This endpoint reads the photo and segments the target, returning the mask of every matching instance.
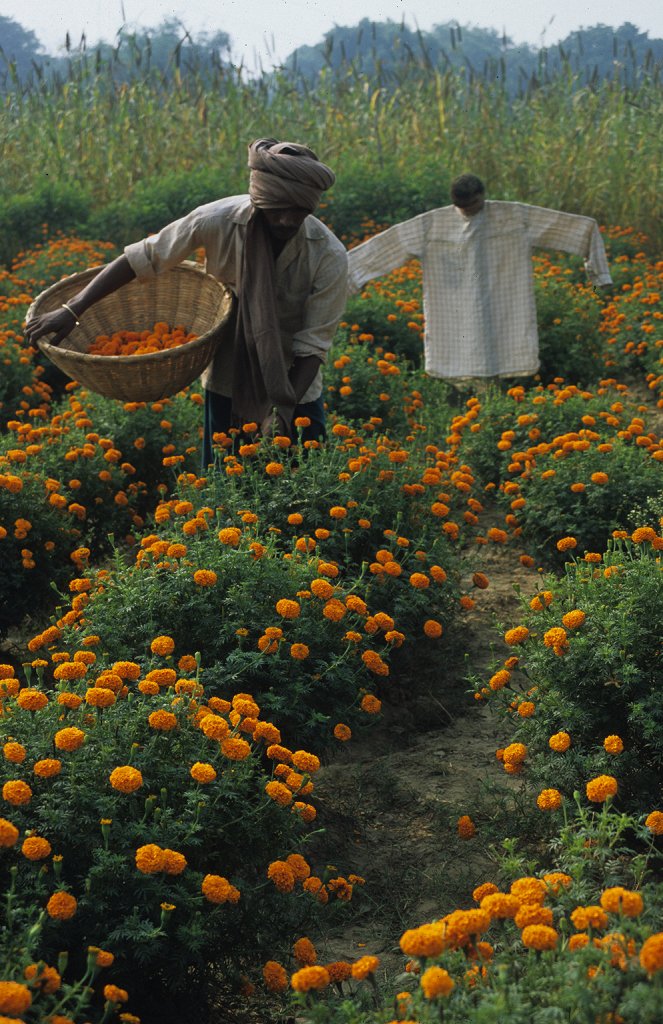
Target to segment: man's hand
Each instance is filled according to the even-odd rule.
[[[263,437],[271,439],[276,436],[289,436],[290,432],[288,427],[280,414],[274,410],[263,420],[260,426],[260,432]]]
[[[24,335],[27,342],[32,345],[40,338],[48,334],[55,335],[49,342],[56,346],[69,335],[76,325],[76,321],[72,313],[62,307],[53,311],[35,317],[28,322],[24,330]]]

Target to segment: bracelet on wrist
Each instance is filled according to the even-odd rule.
[[[63,302],[60,307],[68,311],[73,317],[75,322],[75,326],[80,326],[80,321],[77,314],[74,311],[68,304]]]

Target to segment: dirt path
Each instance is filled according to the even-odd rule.
[[[495,749],[505,741],[499,721],[468,693],[467,675],[480,675],[485,681],[496,660],[504,656],[495,622],[509,626],[518,621],[520,606],[514,583],[527,598],[536,590],[538,572],[523,568],[513,547],[492,546],[482,549],[482,569],[489,577],[489,588],[475,591],[476,607],[465,615],[457,630],[460,649],[451,655],[443,654],[429,693],[387,708],[382,722],[365,737],[352,741],[317,778],[317,802],[327,829],[325,848],[333,853],[341,871],[353,871],[367,878],[367,886],[354,909],[350,926],[327,936],[320,950],[322,959],[354,958],[366,951],[378,954],[386,973],[403,968],[398,943],[402,931],[466,904],[474,886],[489,877],[492,860],[489,848],[480,838],[465,843],[458,838],[456,824],[461,814],[490,816],[493,795],[509,793],[510,783],[495,758]]]

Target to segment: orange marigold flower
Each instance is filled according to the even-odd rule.
[[[6,760],[13,763],[21,763],[25,760],[27,752],[25,747],[21,744],[17,742],[10,741],[5,743],[3,747],[3,753]]]
[[[510,891],[513,895],[517,896],[521,903],[534,903],[539,904],[543,902],[547,894],[547,887],[545,882],[537,877],[530,876],[526,876],[514,880],[510,887]]]
[[[367,650],[362,653],[361,657],[363,662],[370,671],[377,675],[384,676],[389,676],[389,667],[385,661],[373,650]],[[343,737],[337,735],[335,730],[335,734],[339,739]]]
[[[644,942],[641,948],[639,956],[640,963],[642,967],[648,974],[652,974],[663,969],[663,932],[659,932],[648,937]]]
[[[552,735],[549,739],[548,744],[551,749],[556,752],[564,752],[568,750],[571,744],[571,738],[569,734],[563,731]]]
[[[647,542],[654,543],[657,539],[656,531],[650,527],[641,527],[635,529],[631,535],[631,539],[634,543],[639,544]]]
[[[2,786],[2,796],[4,800],[14,806],[18,806],[26,804],[31,800],[33,793],[31,788],[28,784],[21,780],[9,780]]]
[[[415,572],[410,575],[409,580],[410,584],[416,589],[424,589],[430,586],[430,580],[428,576],[422,573]]]
[[[0,817],[0,848],[8,848],[15,845],[19,837],[19,830],[11,822],[4,818]]]
[[[120,792],[127,793],[133,793],[143,785],[143,778],[141,772],[137,769],[131,766],[119,766],[110,773],[109,779],[112,787]]]
[[[562,804],[562,795],[557,789],[549,788],[541,791],[537,798],[537,805],[540,810],[558,810]]]
[[[202,894],[210,902],[217,904],[229,903],[236,904],[240,898],[240,891],[228,881],[225,877],[211,874],[207,874],[203,880],[201,887]]]
[[[503,760],[505,764],[521,764],[525,759],[527,755],[527,748],[524,744],[516,742],[509,745],[503,750]]]
[[[557,541],[556,546],[558,551],[563,552],[574,549],[577,545],[577,539],[571,536],[561,538],[561,539]]]
[[[608,923],[608,919],[607,915],[602,907],[597,905],[589,905],[587,906],[579,906],[569,915],[572,922],[577,931],[584,931],[591,927],[595,929],[603,929],[607,927]]]
[[[497,885],[491,882],[484,882],[473,890],[472,897],[475,901],[480,904],[482,899],[486,896],[495,893],[499,891]]]
[[[149,726],[154,730],[167,732],[173,730],[177,725],[177,719],[176,715],[163,709],[160,709],[151,713],[148,717]]]
[[[363,980],[376,971],[380,962],[378,956],[366,955],[361,957],[351,965],[351,974],[354,979],[359,980]]]
[[[602,803],[610,797],[615,796],[618,790],[618,785],[617,781],[614,777],[606,775],[601,775],[587,782],[586,787],[586,794],[589,800],[593,802]]]
[[[286,806],[291,803],[293,798],[291,790],[286,786],[276,780],[270,780],[265,787],[265,791],[269,797],[281,806]]]
[[[452,990],[455,984],[452,978],[445,969],[437,966],[431,966],[425,970],[421,977],[420,982],[425,998],[431,1000],[443,996],[447,996]]]
[[[86,692],[85,699],[87,704],[94,707],[105,708],[112,706],[116,700],[115,693],[110,689],[103,687],[97,686],[88,688]]]
[[[220,747],[221,753],[230,760],[240,761],[245,759],[251,754],[251,748],[249,743],[244,739],[237,737],[227,737],[221,740]]]
[[[302,937],[295,942],[293,946],[293,953],[296,960],[303,965],[314,965],[317,961],[317,952],[311,940],[307,937]]]
[[[281,964],[275,961],[267,961],[264,965],[262,970],[264,983],[267,989],[274,992],[282,992],[288,987],[288,981],[286,972]]]
[[[502,669],[494,673],[489,680],[488,684],[491,690],[498,691],[504,688],[509,682],[511,678],[511,673],[506,669]]]
[[[623,752],[624,748],[623,740],[617,735],[609,735],[604,740],[603,745],[606,752],[613,755],[617,755]]]
[[[480,572],[475,572],[472,577],[472,581],[475,587],[481,589],[485,589],[489,586],[489,582],[488,578],[484,573]]]
[[[170,636],[161,635],[154,638],[151,643],[150,646],[152,653],[160,656],[171,656],[175,648],[175,642]]]
[[[288,599],[280,599],[276,604],[276,612],[285,619],[295,619],[300,615],[301,609],[299,602]]]
[[[530,925],[543,925],[552,926],[553,922],[553,913],[551,909],[538,903],[524,903],[515,916],[514,922],[521,930]]]
[[[457,831],[460,838],[466,840],[473,838],[476,833],[476,828],[473,821],[469,815],[462,815],[457,822]]]
[[[233,547],[237,547],[241,539],[242,531],[236,527],[228,527],[221,529],[218,533],[218,538],[220,542],[226,546]]]
[[[87,666],[81,662],[69,661],[64,661],[55,668],[53,675],[56,680],[75,680],[83,678],[86,674],[87,670]]]
[[[620,886],[615,886],[604,890],[600,898],[600,903],[604,910],[618,914],[622,914],[628,917],[636,917],[640,915],[644,909],[644,905],[642,897],[640,893],[628,890]]]
[[[265,472],[268,476],[273,477],[278,477],[284,472],[284,468],[283,464],[273,461],[269,461],[265,467]]]
[[[213,587],[217,582],[218,576],[213,570],[199,569],[194,572],[193,577],[195,584],[202,587]]]
[[[562,627],[553,627],[544,633],[543,641],[545,646],[554,650],[555,653],[562,652],[568,649],[569,645],[567,633]]]
[[[75,727],[68,727],[57,731],[54,736],[54,742],[57,749],[71,752],[80,748],[85,740],[85,733],[81,730]]]
[[[77,899],[72,895],[64,891],[57,891],[49,899],[46,906],[46,911],[51,918],[59,920],[67,920],[75,915],[77,908]]]
[[[33,963],[24,969],[24,977],[42,992],[51,994],[57,991],[61,986],[61,977],[58,971],[54,968],[42,963],[40,964]]]
[[[404,932],[400,940],[400,947],[405,956],[427,957],[439,955],[445,947],[444,932],[444,926],[439,922],[432,924],[426,924]]]
[[[160,872],[165,869],[166,858],[164,850],[156,844],[146,844],[137,849],[135,855],[135,861],[137,869],[142,873],[147,874],[152,874]]]
[[[510,646],[515,646],[525,641],[529,635],[529,630],[525,625],[520,625],[506,631],[504,638],[505,642]]]
[[[541,951],[555,949],[559,939],[559,934],[555,929],[549,926],[541,924],[533,924],[525,927],[522,932],[521,939],[523,943],[526,947]]]
[[[382,706],[382,702],[378,698],[371,694],[365,694],[361,701],[360,706],[363,711],[369,714],[376,714],[380,712]]]
[[[601,485],[608,483],[609,479],[608,474],[600,471],[592,473],[590,478],[593,483]]]
[[[535,704],[530,701],[522,701],[517,706],[517,714],[523,718],[529,718],[533,716],[535,712]]]
[[[309,656],[310,652],[309,648],[306,644],[300,643],[293,643],[290,647],[290,656],[295,660],[304,660]]]
[[[274,884],[279,891],[286,893],[293,891],[295,884],[295,877],[291,867],[287,862],[281,860],[277,860],[270,863],[267,872],[267,876]]]
[[[187,861],[184,855],[177,851],[166,848],[163,850],[164,858],[164,870],[166,874],[173,876],[181,874],[187,866]]]
[[[21,848],[23,855],[29,860],[35,861],[43,859],[51,855],[52,850],[51,845],[46,838],[35,836],[28,836],[24,841]]]
[[[645,825],[653,835],[663,835],[663,812],[656,810],[651,812],[650,812],[645,820]]]
[[[213,766],[207,763],[195,762],[190,770],[190,774],[193,779],[200,784],[207,784],[215,780],[217,776],[217,773]]]
[[[335,589],[326,579],[314,579],[311,583],[310,588],[311,592],[317,597],[323,600],[327,600],[334,595]]]
[[[127,1002],[129,997],[127,991],[114,985],[110,984],[104,987],[103,992],[105,1000],[111,1003],[122,1003]]]
[[[352,738],[352,730],[346,725],[342,723],[338,723],[333,730],[333,734],[336,739],[342,742],[346,742]]]
[[[11,1018],[15,1018],[22,1014],[31,1006],[32,1000],[32,996],[28,987],[20,983],[12,981],[0,981],[0,1013],[7,1015],[11,1015]],[[5,1015],[4,1021],[10,1024],[8,1017]],[[17,1019],[14,1024],[22,1024]]]
[[[522,902],[516,895],[499,892],[486,895],[481,901],[480,905],[481,909],[487,911],[493,919],[513,918],[520,908]]]
[[[290,981],[292,989],[297,992],[307,992],[313,990],[319,990],[326,987],[330,982],[330,975],[324,967],[317,965],[311,965],[303,968],[291,975]]]
[[[568,629],[576,629],[584,624],[586,617],[586,613],[581,610],[575,609],[563,615],[562,620],[563,625]]]

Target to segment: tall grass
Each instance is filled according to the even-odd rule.
[[[246,190],[246,144],[262,134],[308,142],[337,172],[336,196],[358,182],[391,178],[418,187],[422,202],[446,198],[446,185],[454,174],[471,169],[485,179],[490,195],[587,213],[606,223],[628,224],[645,232],[656,245],[663,239],[663,215],[660,200],[660,168],[663,161],[663,98],[656,70],[642,74],[628,90],[618,78],[583,84],[569,66],[553,78],[524,81],[520,96],[513,97],[494,73],[475,74],[470,68],[440,68],[410,52],[394,72],[366,75],[350,62],[339,71],[323,70],[314,87],[294,70],[251,78],[243,69],[220,64],[203,67],[173,65],[169,74],[135,66],[132,76],[113,59],[104,62],[88,53],[71,60],[66,78],[44,75],[4,96],[0,110],[0,135],[3,139],[3,171],[0,198],[32,193],[47,181],[77,183],[98,208],[130,194],[139,184],[203,167],[218,169],[219,194]]]

